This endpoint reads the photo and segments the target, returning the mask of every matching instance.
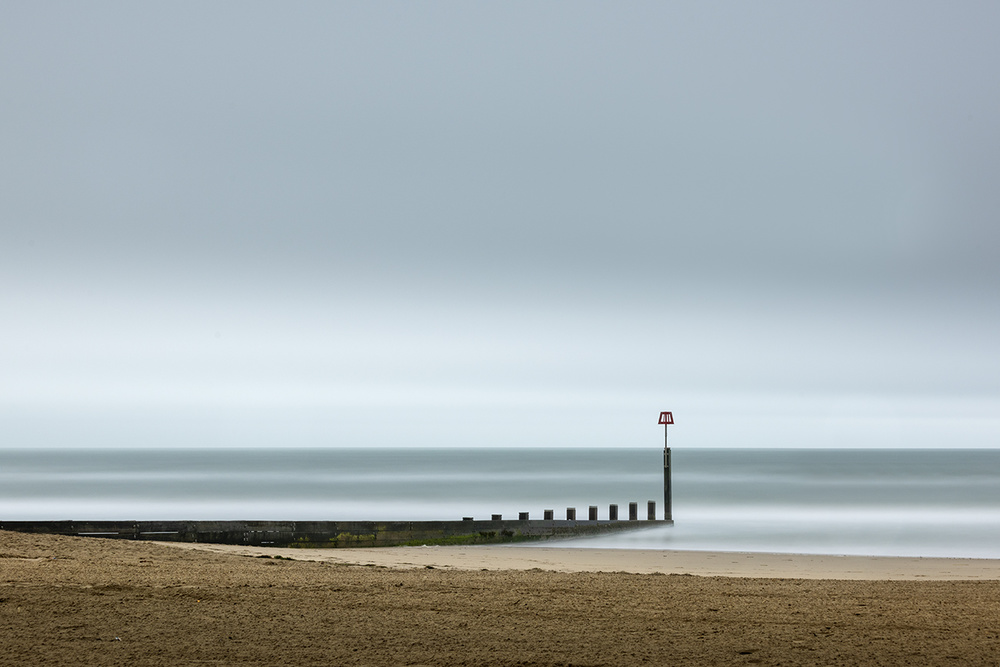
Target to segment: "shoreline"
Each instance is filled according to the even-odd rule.
[[[567,573],[578,572],[621,572],[635,574],[673,574],[715,577],[790,579],[829,579],[853,581],[979,581],[1000,580],[1000,559],[832,555],[793,554],[753,552],[685,551],[549,547],[545,546],[455,546],[381,547],[357,549],[312,549],[259,547],[198,543],[165,543],[158,543],[175,548],[245,556],[281,558],[345,565],[359,565],[398,569],[432,568],[458,570],[538,570]]]

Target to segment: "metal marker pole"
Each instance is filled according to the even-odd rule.
[[[664,457],[664,520],[672,520],[671,491],[671,472],[670,451],[667,439],[668,425],[664,423],[665,434]]]

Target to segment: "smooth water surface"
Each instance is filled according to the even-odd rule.
[[[0,450],[0,520],[166,519],[399,520],[487,518],[496,512],[513,519],[521,511],[539,519],[546,508],[563,518],[566,507],[575,507],[581,518],[593,504],[605,519],[611,502],[625,518],[629,501],[639,502],[642,518],[647,500],[654,500],[662,513],[662,457],[659,449],[101,449]],[[673,450],[673,527],[557,543],[569,547],[607,547],[1000,558],[1000,450]]]

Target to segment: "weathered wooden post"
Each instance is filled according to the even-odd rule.
[[[668,445],[667,434],[668,426],[674,423],[672,412],[666,411],[660,413],[659,421],[658,423],[664,425],[664,519],[668,521],[672,520],[671,491],[671,471],[670,450]]]
[[[656,502],[650,499],[647,504],[647,520],[653,521],[656,520]]]
[[[529,520],[529,512],[520,512],[519,515],[519,521],[525,521]]]
[[[629,502],[629,521],[638,521],[638,502]]]
[[[492,514],[491,516],[491,520],[494,521],[501,521],[502,519],[502,514]]]
[[[618,521],[618,504],[609,504],[609,521]]]
[[[554,516],[554,510],[550,509],[546,509],[544,510],[543,511],[543,516],[544,520],[549,521],[553,520]]]
[[[598,521],[598,506],[589,506],[589,515],[588,517],[590,521]]]
[[[576,521],[576,509],[569,506],[566,510],[566,520]]]

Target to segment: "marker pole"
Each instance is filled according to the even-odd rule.
[[[664,446],[664,520],[672,520],[671,489],[671,463],[670,459],[671,455],[667,439],[668,425],[664,424],[665,435]]]

